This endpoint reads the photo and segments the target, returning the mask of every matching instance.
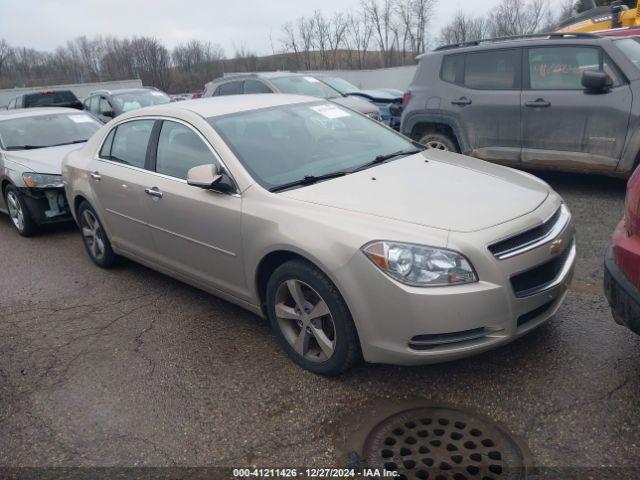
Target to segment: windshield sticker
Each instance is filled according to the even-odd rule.
[[[332,119],[342,118],[345,117],[349,117],[350,115],[349,113],[337,107],[330,105],[322,105],[318,106],[310,107],[311,109],[327,118]]]
[[[73,122],[78,123],[93,123],[94,121],[92,118],[87,115],[70,115],[69,117]]]
[[[311,83],[319,83],[321,82],[317,79],[313,77],[305,76],[305,80]]]

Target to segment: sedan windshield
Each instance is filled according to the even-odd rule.
[[[404,152],[413,153],[416,149],[415,145],[400,135],[357,113],[328,102],[313,102],[275,107],[210,118],[209,122],[223,138],[256,181],[269,190],[274,190],[293,183],[312,183],[345,174],[401,156]]]
[[[287,77],[280,77],[271,79],[271,81],[278,89],[280,93],[305,95],[322,98],[333,98],[341,96],[340,92],[314,77],[310,76],[289,76]]]
[[[0,144],[4,150],[23,150],[85,142],[91,136],[100,128],[101,124],[86,113],[59,113],[55,114],[37,115],[26,117],[16,118],[0,121]]]
[[[141,91],[116,94],[113,97],[114,101],[123,112],[138,109],[144,107],[169,103],[171,100],[169,96],[162,92],[153,90]]]
[[[636,68],[640,69],[640,43],[634,38],[627,38],[621,40],[615,41],[615,44],[629,60],[633,63]]]

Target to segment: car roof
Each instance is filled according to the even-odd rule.
[[[122,118],[132,118],[150,115],[172,116],[181,112],[189,111],[205,118],[215,117],[229,114],[280,106],[312,102],[320,102],[324,100],[314,97],[278,93],[274,94],[252,94],[212,97],[165,104],[141,108],[126,113]]]
[[[236,73],[228,74],[213,80],[209,83],[210,85],[238,80],[254,78],[261,78],[269,80],[269,79],[299,76],[317,76],[309,74],[309,75],[300,73],[287,71],[274,71],[270,72],[258,72]]]
[[[159,92],[164,93],[157,89],[150,87],[140,87],[136,88],[129,88],[109,90],[105,90],[101,89],[93,91],[88,95],[96,95],[100,94],[113,95],[120,94],[141,92],[150,91],[155,91]]]
[[[591,33],[549,33],[547,34],[537,34],[509,37],[492,38],[441,46],[431,52],[418,56],[419,58],[436,54],[463,53],[475,51],[480,51],[514,47],[562,45],[565,44],[580,44],[591,45],[614,41],[613,37],[606,37]]]
[[[17,118],[31,117],[45,115],[70,113],[81,114],[86,112],[77,109],[62,107],[41,107],[39,108],[26,108],[7,110],[0,110],[0,121]]]

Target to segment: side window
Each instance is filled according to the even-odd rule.
[[[242,83],[237,81],[231,82],[220,85],[216,91],[215,96],[233,95],[242,94]]]
[[[94,96],[89,99],[89,108],[92,113],[98,113],[98,107],[100,99],[98,96]]]
[[[464,55],[450,55],[443,57],[442,61],[441,74],[441,79],[446,82],[453,83],[459,83],[461,79],[461,73],[463,72],[464,64]]]
[[[112,112],[113,110],[112,106],[111,106],[106,98],[100,97],[99,100],[99,113],[103,115],[107,112]]]
[[[186,179],[188,171],[195,166],[217,163],[214,155],[202,139],[190,128],[180,123],[169,121],[164,121],[160,132],[156,157],[156,171],[162,174],[181,179]]]
[[[560,47],[532,48],[528,52],[528,64],[531,89],[546,90],[582,90],[582,73],[586,70],[598,70],[607,72],[613,78],[615,87],[622,83],[622,78],[609,61],[604,61],[602,51],[596,47],[564,46]]]
[[[15,108],[16,100],[15,98],[11,100],[8,105],[8,109],[13,109]]]
[[[139,120],[124,123],[119,125],[115,131],[109,156],[105,157],[110,160],[137,167],[144,168],[148,144],[155,120]]]
[[[244,83],[244,94],[259,93],[272,93],[269,87],[268,87],[263,83],[257,80],[245,80]]]
[[[519,81],[521,50],[517,49],[511,49],[507,50],[491,50],[483,52],[472,53],[466,54],[465,61],[464,86],[475,89],[494,90],[508,90],[520,88]]]
[[[117,127],[112,129],[106,138],[99,153],[99,158],[110,159],[111,157],[111,152],[113,140]]]

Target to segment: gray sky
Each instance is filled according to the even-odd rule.
[[[315,9],[320,9],[326,14],[359,9],[359,0],[275,0],[271,2],[255,0],[10,0],[0,0],[0,38],[4,38],[12,45],[19,45],[44,50],[51,50],[76,36],[114,35],[120,37],[146,35],[158,37],[168,48],[194,38],[220,44],[228,56],[234,55],[235,47],[242,46],[259,54],[271,54],[270,33],[277,49],[282,24],[289,20],[312,14]],[[464,6],[470,12],[485,13],[497,0],[439,0],[436,20],[431,27],[450,18],[454,12]]]

